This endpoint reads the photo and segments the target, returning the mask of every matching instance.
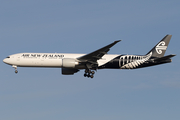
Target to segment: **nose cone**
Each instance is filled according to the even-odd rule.
[[[4,59],[3,62],[6,63],[6,59]]]
[[[5,58],[3,61],[4,63],[9,64],[8,62],[8,58]]]
[[[5,64],[7,60],[6,61],[6,57],[3,61]]]

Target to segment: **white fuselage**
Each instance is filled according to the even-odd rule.
[[[111,47],[115,45],[117,43],[121,41],[121,40],[114,41],[114,42],[108,45],[90,53],[86,54],[79,54],[51,53],[24,53],[14,54],[9,56],[3,60],[3,62],[10,65],[15,69],[15,73],[18,73],[17,67],[51,67],[62,68],[61,70],[63,75],[72,75],[80,70],[85,69],[84,77],[88,77],[93,78],[94,76],[95,70],[100,69],[134,69],[152,66],[171,62],[170,58],[175,56],[176,55],[172,55],[164,56],[166,50],[172,35],[166,35],[158,44],[145,55],[111,55],[107,54]]]
[[[57,53],[18,53],[20,54],[15,54],[11,55],[2,61],[10,65],[21,67],[56,67],[61,68],[62,66],[62,60],[65,58],[70,58],[75,59],[80,57],[86,54],[73,54]],[[98,60],[98,66],[100,66],[107,63],[109,61],[120,55],[107,55],[107,54],[103,56],[102,59]]]

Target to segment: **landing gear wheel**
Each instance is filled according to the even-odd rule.
[[[93,78],[95,76],[91,75],[90,77]]]
[[[12,65],[12,66],[15,70],[16,75],[18,73],[17,66],[16,65]]]
[[[90,75],[90,74],[88,74],[87,76],[89,79]]]
[[[16,75],[18,72],[16,69],[15,71]]]
[[[86,69],[85,72],[84,77],[93,78],[94,78],[94,76],[95,72],[90,70],[91,69]]]
[[[86,68],[85,73],[88,73],[90,71],[87,69]]]
[[[87,74],[85,72],[84,77],[87,77]]]
[[[90,72],[93,74],[95,74],[95,72],[93,71]]]

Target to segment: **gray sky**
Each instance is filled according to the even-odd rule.
[[[179,6],[180,2],[176,0],[153,0],[149,1],[137,0],[136,1],[130,0],[123,1],[115,0],[93,0],[89,1],[77,0],[50,0],[31,0],[27,1],[21,0],[1,0],[0,9],[0,45],[1,51],[0,57],[1,61],[9,55],[24,52],[44,52],[52,53],[56,52],[69,53],[88,53],[98,49],[116,40],[123,40],[114,46],[109,52],[109,54],[137,54],[144,55],[162,39],[167,34],[173,34],[172,38],[165,55],[172,54],[177,54],[172,63],[158,66],[134,70],[99,70],[95,75],[94,79],[83,78],[83,70],[73,76],[67,76],[61,75],[61,69],[45,68],[18,68],[19,73],[15,74],[13,68],[1,62],[0,67],[0,119],[3,120],[60,120],[58,119],[67,120],[120,120],[118,119],[129,120],[135,119],[142,120],[171,120],[180,120],[180,82],[179,53],[180,10]]]

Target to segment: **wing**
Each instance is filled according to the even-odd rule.
[[[95,51],[85,55],[78,58],[77,59],[83,62],[88,62],[92,63],[97,64],[97,60],[101,59],[110,49],[110,48],[116,44],[117,43],[121,41],[122,40],[117,40],[119,41],[114,41],[114,42],[106,46]]]

